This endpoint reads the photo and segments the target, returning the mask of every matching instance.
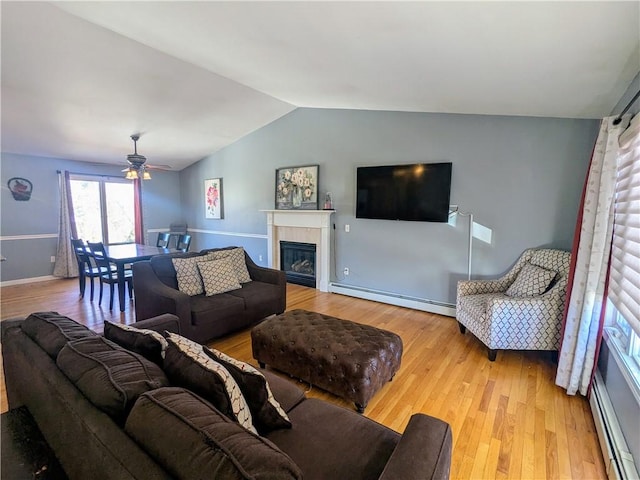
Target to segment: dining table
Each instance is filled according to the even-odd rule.
[[[125,293],[126,281],[124,272],[125,270],[125,265],[149,259],[154,256],[167,254],[178,250],[141,244],[134,244],[121,244],[105,245],[106,256],[108,261],[116,265],[118,278],[118,295],[120,311],[124,313],[125,307]]]

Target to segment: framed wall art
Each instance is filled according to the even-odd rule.
[[[214,178],[204,180],[205,202],[205,219],[223,219],[223,201],[222,178]]]
[[[275,205],[276,209],[293,209],[318,210],[318,183],[319,165],[309,165],[307,166],[285,167],[276,169],[275,200]]]

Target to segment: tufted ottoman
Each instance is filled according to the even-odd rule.
[[[251,334],[253,355],[262,367],[268,365],[326,390],[340,397],[354,402],[359,413],[363,413],[370,399],[385,383],[391,380],[400,367],[403,345],[400,337],[389,331],[304,310],[293,310],[268,319],[252,329]]]

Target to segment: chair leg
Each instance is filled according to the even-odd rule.
[[[133,286],[132,279],[128,279],[127,282],[128,291],[130,300],[133,300]]]
[[[103,282],[104,281],[100,280],[99,298],[99,305],[101,305],[101,303],[103,296]]]
[[[496,360],[497,352],[497,350],[495,349],[488,349],[488,359],[492,362]]]
[[[82,271],[79,274],[79,284],[80,294],[80,298],[84,298],[85,289],[86,285],[86,278]]]
[[[466,332],[466,328],[462,323],[458,322],[458,324],[461,334],[465,334]]]
[[[93,301],[94,297],[94,278],[92,277],[90,277],[90,301]]]
[[[110,297],[109,310],[111,311],[113,310],[114,294],[114,283],[110,283]]]

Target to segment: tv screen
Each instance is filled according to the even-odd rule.
[[[356,218],[435,222],[447,222],[449,213],[452,166],[451,162],[441,163],[415,164],[383,166],[357,167],[357,176]]]

